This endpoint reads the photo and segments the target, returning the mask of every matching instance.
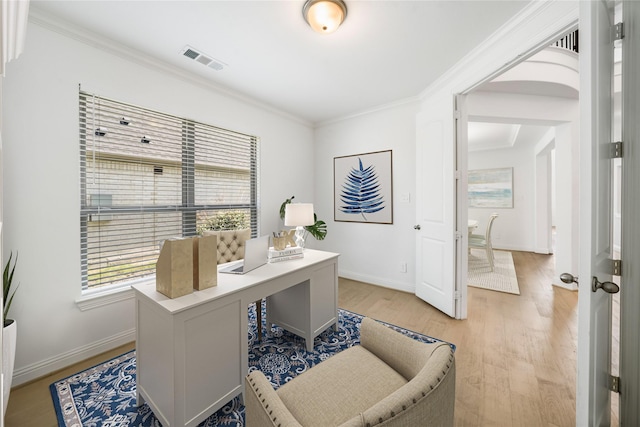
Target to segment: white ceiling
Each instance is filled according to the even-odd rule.
[[[531,147],[538,143],[550,129],[550,126],[545,126],[522,124],[488,123],[486,122],[468,122],[468,150],[472,152],[486,150],[515,148],[525,146]]]
[[[529,1],[504,0],[500,1],[428,1],[424,0],[404,1],[394,0],[378,1],[346,0],[348,15],[342,27],[332,34],[322,35],[313,32],[303,20],[301,12],[304,1],[251,1],[247,0],[225,1],[80,1],[32,0],[31,9],[37,17],[58,22],[69,28],[78,27],[206,79],[213,84],[252,98],[311,123],[318,123],[417,96],[441,75],[524,7]],[[222,71],[216,71],[183,56],[182,51],[186,44],[228,65]]]

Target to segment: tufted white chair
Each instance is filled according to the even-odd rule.
[[[235,230],[227,230],[205,231],[203,235],[213,235],[217,236],[217,247],[218,251],[217,260],[217,264],[223,264],[232,261],[240,260],[244,258],[245,241],[251,238],[251,231],[248,227],[247,229]]]
[[[233,261],[244,259],[245,247],[245,241],[251,238],[251,229],[247,228],[238,230],[208,230],[203,232],[203,235],[213,235],[217,236],[217,264],[222,264]],[[256,302],[257,328],[259,341],[261,339],[262,331],[262,317],[261,308],[262,300]]]

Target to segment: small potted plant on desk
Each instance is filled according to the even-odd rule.
[[[327,225],[323,220],[318,220],[317,216],[314,211],[314,224],[304,227],[306,233],[308,233],[318,240],[324,240],[327,234]],[[292,197],[287,199],[281,204],[279,213],[281,220],[284,220],[285,214],[286,205],[292,202],[295,196],[290,196]]]
[[[6,412],[12,381],[15,357],[17,329],[17,322],[13,319],[8,319],[7,316],[13,300],[17,287],[13,288],[13,279],[17,260],[17,256],[12,266],[12,254],[11,252],[3,272],[3,328],[2,351],[2,371],[4,379],[2,386],[4,390],[4,398],[3,405],[5,414]]]

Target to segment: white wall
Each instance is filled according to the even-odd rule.
[[[408,101],[397,105],[355,117],[318,126],[315,133],[315,163],[316,177],[315,188],[316,212],[328,225],[328,234],[325,240],[317,243],[319,248],[340,253],[339,272],[341,276],[374,284],[412,292],[415,288],[415,231],[413,227],[415,219],[415,120],[418,102]],[[393,224],[338,222],[333,221],[334,194],[333,161],[334,157],[379,151],[392,149],[393,166]],[[407,264],[406,272],[401,271],[401,264]]]
[[[555,187],[556,183],[554,170],[555,144],[555,128],[550,128],[535,147],[536,168],[535,211],[536,218],[535,231],[535,252],[542,254],[550,254],[554,252],[552,227],[554,226],[555,192]]]
[[[500,214],[493,224],[492,233],[492,243],[495,249],[501,249],[527,251],[534,251],[535,225],[535,157],[532,146],[523,145],[510,148],[470,152],[468,158],[468,170],[500,168],[513,168],[513,208],[468,208],[468,218],[478,220],[479,225],[475,233],[484,234],[489,216],[494,212]]]
[[[17,320],[19,329],[14,383],[18,384],[134,339],[134,307],[131,299],[81,312],[75,302],[80,296],[78,86],[103,96],[251,134],[260,136],[260,226],[262,234],[281,228],[278,213],[281,202],[293,194],[298,198],[313,201],[313,130],[307,123],[216,91],[194,80],[184,78],[155,66],[130,59],[124,53],[104,51],[30,22],[25,51],[19,59],[9,64],[3,83],[3,151],[4,208],[3,253],[20,252],[15,278],[21,283],[10,315]]]

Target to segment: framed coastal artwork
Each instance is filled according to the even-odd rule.
[[[338,157],[334,157],[334,221],[388,224],[393,224],[392,173],[392,150],[389,150]]]
[[[513,208],[513,168],[497,168],[493,169],[468,170],[468,208]]]

